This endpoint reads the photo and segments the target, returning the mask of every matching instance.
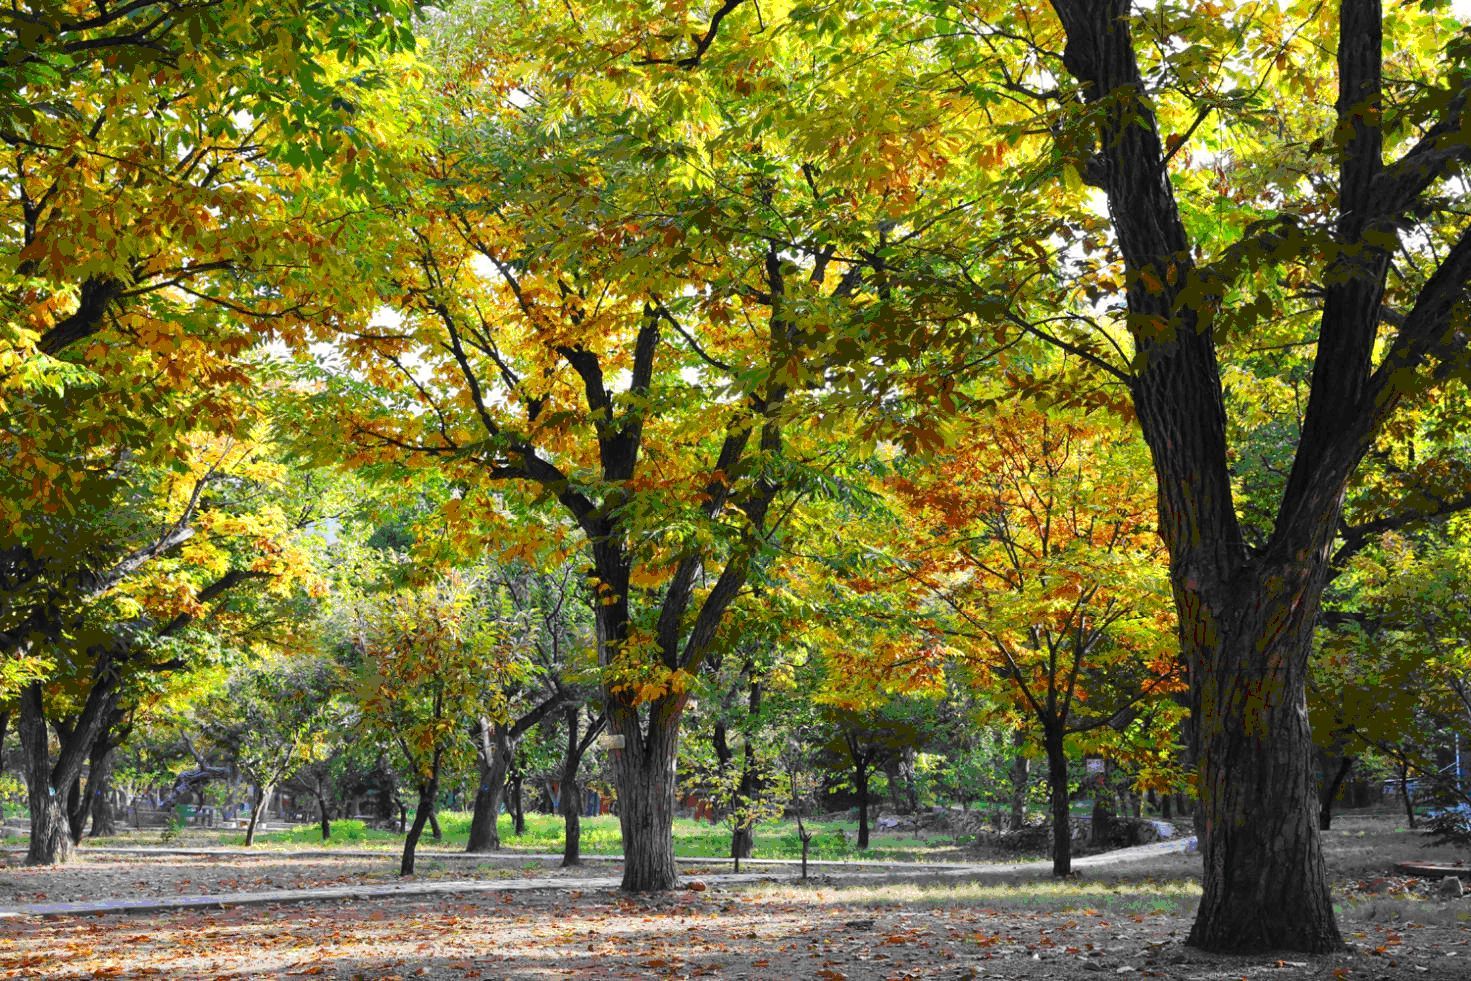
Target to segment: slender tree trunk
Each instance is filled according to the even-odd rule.
[[[0,710],[0,774],[4,774],[6,761],[5,750],[5,741],[9,726],[10,710]],[[5,820],[3,801],[0,801],[0,824]]]
[[[68,825],[68,832],[74,845],[79,845],[85,835],[86,825],[90,810],[90,795],[83,795],[82,780],[80,775],[70,783],[66,796],[66,809]]]
[[[1340,758],[1339,764],[1324,791],[1320,800],[1319,819],[1319,828],[1323,831],[1330,830],[1331,825],[1333,805],[1344,781],[1356,760],[1352,755],[1346,755]]]
[[[564,842],[562,867],[580,866],[580,816],[582,802],[578,780],[578,773],[581,756],[580,731],[581,706],[575,703],[565,710],[567,729],[567,744],[563,762],[559,802],[559,809],[564,819]]]
[[[1104,759],[1103,768],[1095,793],[1090,819],[1090,842],[1096,846],[1108,839],[1112,832],[1113,820],[1115,813],[1115,800],[1109,777],[1110,764]]]
[[[610,710],[611,732],[624,737],[624,747],[611,753],[617,783],[619,815],[624,855],[623,890],[637,892],[670,890],[677,886],[678,877],[673,848],[672,831],[674,812],[676,764],[679,722],[686,696],[676,694],[647,703],[647,735],[640,733],[639,708],[616,703]]]
[[[330,818],[328,810],[328,804],[325,796],[319,789],[315,795],[317,799],[319,807],[319,816],[321,835],[322,840],[326,841],[330,839],[331,829]]]
[[[857,849],[866,851],[870,845],[869,804],[870,800],[869,781],[870,775],[868,761],[861,758],[860,762],[855,763],[855,781],[858,800],[858,826]]]
[[[1071,875],[1071,832],[1068,761],[1065,753],[1063,733],[1057,729],[1050,729],[1044,732],[1044,745],[1048,766],[1048,782],[1052,816],[1053,856],[1053,876],[1064,877]]]
[[[400,877],[413,876],[415,868],[415,852],[426,823],[431,819],[433,811],[433,802],[437,794],[437,776],[419,787],[418,800],[415,816],[406,836],[401,860]]]
[[[513,835],[519,837],[525,834],[526,829],[523,794],[524,777],[520,772],[514,772],[509,781],[511,806],[513,819]]]
[[[256,784],[244,844],[247,848],[253,845],[256,832],[270,799],[271,788]]]
[[[504,727],[483,718],[479,722],[477,753],[479,764],[479,778],[466,850],[469,853],[486,853],[498,851],[501,847],[498,829],[498,822],[512,747]]]
[[[431,831],[431,837],[436,841],[442,841],[443,837],[442,830],[437,819],[437,814],[432,805],[428,815],[428,820]]]
[[[743,748],[742,770],[737,789],[736,805],[749,811],[752,801],[756,800],[760,792],[759,775],[757,771],[754,751],[748,741]],[[753,850],[754,836],[753,822],[746,818],[736,824],[732,831],[731,856],[736,862],[743,858],[750,858]]]
[[[1009,826],[1011,830],[1019,830],[1025,826],[1026,816],[1026,800],[1030,782],[1030,762],[1023,752],[1026,740],[1024,730],[1018,728],[1013,734],[1013,748],[1016,754],[1010,770],[1010,817]]]
[[[1407,761],[1401,759],[1399,770],[1400,775],[1399,786],[1401,798],[1406,814],[1408,826],[1412,830],[1416,828],[1416,817],[1414,809],[1413,798],[1409,786],[1409,767]]]

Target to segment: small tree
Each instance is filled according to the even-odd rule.
[[[267,802],[282,780],[323,753],[325,743],[337,729],[335,696],[342,686],[337,666],[318,660],[294,661],[285,660],[257,665],[234,676],[221,693],[201,706],[204,734],[253,785],[245,845],[252,845]]]
[[[1179,689],[1163,548],[1154,531],[1153,483],[1141,441],[1103,420],[1065,412],[1019,408],[975,417],[960,429],[954,451],[892,485],[916,532],[896,567],[916,588],[907,601],[923,621],[932,610],[927,632],[946,638],[944,653],[978,689],[1009,689],[1012,703],[1007,711],[1035,726],[1047,761],[1053,820],[1053,870],[1059,877],[1071,873],[1068,744],[1087,741],[1106,753],[1111,735],[1122,734],[1141,706]]]
[[[418,806],[404,844],[400,875],[413,875],[416,845],[432,813],[446,762],[468,756],[471,747],[463,732],[463,719],[484,717],[493,721],[505,721],[506,707],[502,684],[487,684],[487,679],[503,679],[514,668],[505,642],[506,626],[478,601],[483,594],[481,581],[451,573],[425,586],[406,588],[361,604],[353,625],[355,642],[363,659],[360,700],[365,728],[390,735],[414,777]]]

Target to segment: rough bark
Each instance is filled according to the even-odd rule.
[[[1281,948],[1319,954],[1343,947],[1332,912],[1315,813],[1304,684],[1313,627],[1349,481],[1378,431],[1429,359],[1449,357],[1465,345],[1448,327],[1471,276],[1471,235],[1465,232],[1442,256],[1375,364],[1388,245],[1396,240],[1394,225],[1436,181],[1471,152],[1459,133],[1466,93],[1448,101],[1424,139],[1391,166],[1383,163],[1382,14],[1379,0],[1341,0],[1339,23],[1337,125],[1331,145],[1339,158],[1338,252],[1325,281],[1312,377],[1301,432],[1270,532],[1260,547],[1248,548],[1233,502],[1223,394],[1209,299],[1225,292],[1212,270],[1199,270],[1175,201],[1159,130],[1135,54],[1128,0],[1052,0],[1066,33],[1063,61],[1092,110],[1097,152],[1085,169],[1105,192],[1125,271],[1127,308],[1137,355],[1128,370],[1112,369],[1126,382],[1158,476],[1160,533],[1168,548],[1183,662],[1187,665],[1198,750],[1198,824],[1205,865],[1202,902],[1188,942],[1208,950],[1237,953]],[[1266,227],[1245,244],[1271,248],[1278,232]]]
[[[1191,670],[1199,675],[1200,720],[1199,813],[1205,833],[1200,839],[1205,871],[1201,904],[1190,938],[1191,944],[1210,950],[1333,950],[1342,945],[1332,911],[1317,822],[1311,739],[1306,712],[1306,653],[1316,602],[1294,604],[1278,591],[1302,593],[1281,580],[1254,587],[1267,601],[1247,612],[1214,650],[1214,662],[1206,660],[1207,651],[1194,651]]]
[[[1050,729],[1045,732],[1043,741],[1048,765],[1048,782],[1052,820],[1052,842],[1053,876],[1063,877],[1071,875],[1071,833],[1068,762],[1064,749],[1064,737],[1060,730]]]
[[[99,754],[95,748],[88,780],[88,796],[91,802],[91,820],[90,837],[110,837],[118,833],[113,800],[112,775],[116,756],[116,745],[109,745]]]
[[[30,836],[26,860],[28,865],[57,865],[66,863],[72,857],[73,847],[62,799],[57,792],[50,763],[49,742],[42,706],[41,684],[31,684],[22,691],[19,719],[19,732],[28,793],[27,797],[30,816]]]
[[[670,890],[677,886],[678,877],[673,848],[672,829],[674,816],[676,759],[680,716],[686,699],[682,694],[659,698],[648,704],[646,731],[640,732],[639,708],[616,704],[610,711],[611,733],[624,736],[624,747],[611,753],[619,793],[618,803],[624,855],[623,890],[637,892]]]

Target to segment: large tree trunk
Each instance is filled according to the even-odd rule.
[[[27,686],[22,693],[19,726],[30,816],[30,836],[26,860],[28,865],[57,865],[66,863],[72,857],[73,847],[62,797],[58,796],[50,763],[48,736],[43,712],[41,684],[36,683]]]
[[[482,718],[478,722],[477,739],[477,756],[479,764],[479,778],[466,850],[469,853],[486,853],[498,851],[501,846],[497,823],[501,806],[512,749],[511,740],[504,726]]]
[[[672,835],[675,795],[676,757],[680,717],[686,697],[681,694],[663,697],[647,704],[647,732],[640,732],[639,708],[616,704],[610,711],[612,734],[624,736],[624,748],[611,752],[617,784],[619,815],[624,855],[624,873],[621,888],[626,891],[661,891],[675,888],[678,882]]]
[[[1208,950],[1233,951],[1295,950],[1325,952],[1342,947],[1332,908],[1318,826],[1305,686],[1310,639],[1322,582],[1305,583],[1285,571],[1240,585],[1245,594],[1218,621],[1217,644],[1196,646],[1189,660],[1199,736],[1199,809],[1204,832],[1199,839],[1204,863],[1203,894],[1189,943]]]
[[[1071,875],[1071,831],[1068,763],[1064,748],[1064,738],[1061,730],[1049,730],[1044,732],[1044,749],[1047,757],[1053,841],[1052,854],[1054,876],[1064,877]]]
[[[86,788],[91,810],[91,821],[90,838],[114,836],[118,833],[113,804],[112,774],[116,757],[116,745],[110,742],[103,747],[99,740],[100,754],[95,746]]]
[[[867,760],[861,758],[855,764],[855,785],[858,801],[858,826],[857,849],[868,850],[870,842],[869,808],[870,800],[869,780],[870,774]]]
[[[83,762],[114,703],[115,680],[107,656],[99,656],[91,689],[75,723],[68,727],[56,761],[51,762],[43,699],[43,686],[39,683],[28,684],[21,692],[19,724],[31,820],[31,836],[27,857],[28,865],[64,864],[73,855],[67,800],[79,779]],[[64,842],[57,842],[58,833]]]
[[[1025,742],[1025,732],[1019,727],[1013,735],[1013,747],[1016,754],[1010,770],[1010,813],[1009,826],[1011,830],[1020,830],[1026,823],[1026,800],[1030,783],[1030,762],[1024,754]]]

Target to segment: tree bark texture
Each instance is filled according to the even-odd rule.
[[[1104,189],[1125,270],[1128,325],[1136,350],[1132,365],[1112,369],[1128,384],[1158,478],[1160,533],[1168,548],[1183,660],[1187,667],[1198,755],[1198,825],[1205,864],[1202,902],[1188,942],[1208,950],[1242,953],[1272,949],[1322,953],[1342,948],[1330,901],[1317,824],[1304,686],[1313,629],[1349,481],[1384,422],[1432,358],[1446,358],[1465,345],[1450,327],[1471,275],[1471,234],[1465,232],[1442,254],[1375,364],[1385,275],[1396,226],[1432,185],[1471,153],[1460,133],[1466,92],[1447,102],[1425,138],[1391,164],[1384,163],[1382,127],[1382,12],[1379,0],[1340,0],[1336,123],[1331,145],[1338,158],[1337,250],[1324,281],[1312,380],[1297,446],[1269,532],[1261,546],[1248,547],[1232,496],[1224,401],[1210,301],[1229,288],[1212,268],[1199,268],[1175,200],[1159,129],[1135,53],[1129,0],[1052,0],[1067,36],[1062,60],[1089,106],[1096,150],[1086,165],[1088,179]],[[1263,227],[1248,244],[1271,250],[1288,233]]]
[[[684,694],[663,696],[647,704],[647,718],[641,733],[638,707],[615,704],[610,711],[611,733],[624,736],[624,747],[611,752],[618,789],[619,818],[624,852],[623,890],[637,892],[670,890],[677,886],[678,878],[673,848],[672,829],[674,816],[676,761],[680,717],[685,701]]]

